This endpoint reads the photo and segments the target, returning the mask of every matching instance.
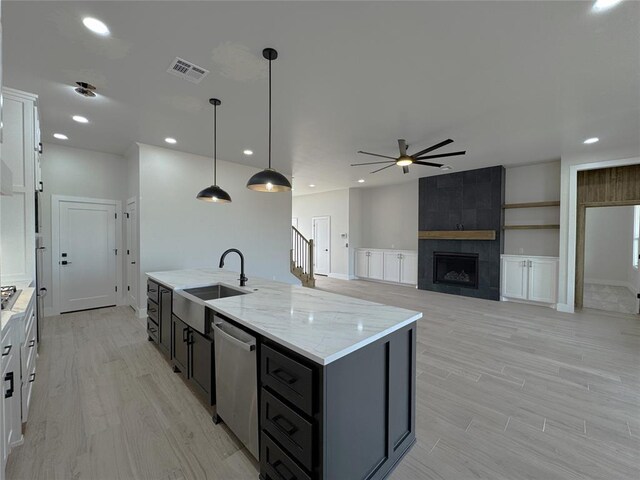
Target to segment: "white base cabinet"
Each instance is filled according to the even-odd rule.
[[[554,306],[557,302],[558,264],[558,257],[507,255],[502,255],[501,260],[501,300],[505,300],[541,303]]]
[[[417,277],[418,257],[417,252],[401,250],[371,249],[357,249],[355,257],[355,272],[357,277],[361,279],[378,280],[393,283],[397,283],[411,285],[417,285]]]

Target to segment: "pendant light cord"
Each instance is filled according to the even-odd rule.
[[[272,97],[271,78],[271,66],[273,60],[269,59],[269,146],[268,144],[269,152],[268,156],[269,160],[269,169],[271,169],[271,140],[272,134],[271,132],[272,128],[271,124],[272,120],[272,102],[271,95]]]
[[[214,105],[214,111],[213,115],[214,123],[213,148],[214,154],[214,163],[213,167],[214,179],[213,185],[217,185],[217,171],[216,173],[217,165],[217,105]]]

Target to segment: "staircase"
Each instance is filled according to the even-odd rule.
[[[313,260],[314,244],[312,239],[307,240],[296,228],[292,226],[292,248],[290,251],[290,272],[301,281],[303,286],[315,288],[315,280],[313,270]]]

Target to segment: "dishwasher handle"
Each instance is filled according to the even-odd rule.
[[[228,332],[224,330],[225,323],[219,321],[213,323],[215,329],[215,333],[220,333],[221,337],[246,351],[253,351],[256,347],[256,343],[255,339],[244,341],[234,336]]]

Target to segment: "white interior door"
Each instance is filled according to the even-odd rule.
[[[117,268],[116,235],[116,204],[95,203],[79,201],[59,201],[59,224],[58,229],[59,239],[57,255],[59,266],[59,305],[61,313],[72,311],[116,305]]]
[[[137,306],[138,289],[139,277],[138,273],[137,236],[137,205],[135,200],[127,202],[126,215],[126,264],[127,286],[127,300],[129,305],[136,310]]]
[[[324,216],[322,217],[312,217],[312,233],[314,241],[314,273],[324,275],[328,275],[330,272],[330,216]]]

